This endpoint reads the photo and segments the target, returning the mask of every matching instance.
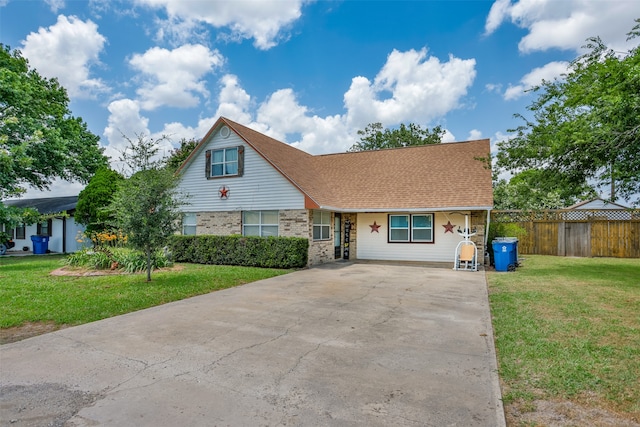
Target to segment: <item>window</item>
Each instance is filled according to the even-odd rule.
[[[241,145],[237,147],[233,147],[214,150],[208,150],[206,153],[206,174],[207,178],[215,178],[231,176],[242,176],[244,148]]]
[[[331,213],[325,211],[313,210],[313,240],[326,240],[330,239],[330,233]]]
[[[23,224],[21,225],[16,227],[15,232],[15,238],[18,239],[25,239],[26,237],[26,229],[25,224]]]
[[[196,230],[197,218],[195,213],[184,213],[182,220],[182,235],[196,235]]]
[[[48,220],[38,224],[37,227],[37,233],[35,234],[42,236],[47,236],[51,237],[52,235],[52,221],[53,220],[49,219]]]
[[[243,211],[243,236],[259,236],[264,237],[273,236],[277,237],[278,235],[279,212],[277,210],[273,211]]]
[[[432,223],[433,215],[412,215],[412,242],[433,242],[433,227]]]
[[[433,214],[414,214],[412,215],[389,215],[389,242],[406,243],[433,243]]]

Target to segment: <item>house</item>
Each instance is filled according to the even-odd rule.
[[[465,227],[465,217],[476,234],[473,238],[481,255],[486,244],[485,225],[493,203],[491,171],[486,161],[490,154],[489,139],[395,149],[322,155],[312,155],[223,117],[213,126],[179,169],[180,190],[189,196],[189,204],[183,207],[183,234],[251,235],[304,237],[309,239],[309,264],[313,265],[343,259],[413,261],[453,263],[455,248],[462,238],[457,232]]]
[[[566,210],[571,211],[564,214],[564,219],[569,220],[629,220],[634,218],[629,207],[616,203],[605,200],[601,198],[595,198],[593,199],[577,203],[571,206],[566,208]]]
[[[51,252],[68,253],[77,251],[82,245],[76,241],[76,236],[84,230],[84,226],[76,223],[73,217],[79,196],[70,196],[68,197],[40,198],[36,199],[19,199],[2,201],[7,206],[13,206],[23,208],[33,208],[43,215],[52,214],[49,219],[38,224],[30,225],[23,225],[12,230],[6,230],[15,242],[15,246],[11,252],[21,251],[25,248],[30,251],[33,247],[31,235],[49,236],[48,248]]]

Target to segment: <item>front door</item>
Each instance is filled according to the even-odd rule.
[[[334,239],[335,259],[339,259],[342,258],[341,231],[341,214],[335,212],[334,219]]]

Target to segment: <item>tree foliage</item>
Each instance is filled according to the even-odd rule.
[[[47,79],[40,76],[36,70],[29,69],[28,61],[17,51],[11,52],[8,46],[0,44],[0,199],[20,195],[26,191],[25,186],[31,186],[40,189],[48,189],[53,179],[58,178],[87,182],[99,167],[107,165],[107,159],[99,145],[99,137],[88,131],[86,124],[81,118],[71,116],[68,106],[69,100],[65,89],[54,79]]]
[[[105,167],[99,169],[84,189],[80,192],[76,208],[75,217],[75,221],[86,226],[86,231],[90,233],[107,230],[112,219],[112,213],[108,208],[111,203],[119,185],[124,179],[122,175],[117,172]]]
[[[115,225],[127,235],[127,241],[135,248],[144,252],[147,258],[147,281],[151,280],[152,253],[166,245],[168,239],[179,228],[181,215],[180,208],[182,201],[177,190],[177,180],[172,170],[166,169],[147,169],[136,173],[120,185],[114,197],[112,207],[115,214]]]
[[[518,115],[525,123],[513,131],[517,136],[498,144],[499,150],[496,164],[500,167],[515,173],[530,169],[545,170],[545,188],[559,188],[563,186],[575,196],[579,196],[587,184],[612,187],[611,200],[621,196],[627,200],[640,190],[640,48],[636,47],[622,54],[606,47],[598,37],[589,38],[586,47],[588,52],[573,62],[563,79],[544,82],[532,90],[539,96],[527,109],[533,113],[533,120],[527,120],[523,115]],[[629,39],[640,35],[640,20],[636,20],[637,24],[629,34]]]
[[[183,138],[180,142],[180,146],[172,151],[166,161],[166,166],[174,171],[177,170],[198,145],[199,141],[194,139],[188,140]]]
[[[130,176],[140,171],[162,168],[166,162],[166,158],[160,155],[160,143],[169,140],[168,136],[164,135],[157,139],[154,139],[143,134],[135,134],[135,140],[123,134],[122,136],[127,142],[127,146],[121,151],[119,160],[123,165],[122,175]]]
[[[440,126],[436,126],[431,130],[412,123],[407,126],[403,123],[396,129],[383,128],[382,124],[378,122],[367,125],[364,130],[357,130],[361,139],[348,150],[352,152],[406,147],[440,143],[445,132]]]
[[[597,194],[588,185],[584,185],[582,189],[575,188],[569,183],[563,183],[547,170],[529,169],[517,174],[508,181],[504,180],[494,180],[493,192],[494,196],[494,209],[522,209],[526,210],[559,209],[569,206],[583,199],[595,198]]]

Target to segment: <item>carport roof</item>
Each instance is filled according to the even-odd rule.
[[[32,199],[22,199],[6,200],[1,202],[7,206],[13,206],[23,208],[28,208],[26,207],[34,208],[41,214],[48,214],[61,212],[75,210],[78,200],[78,196],[69,196],[65,197],[42,198]]]

